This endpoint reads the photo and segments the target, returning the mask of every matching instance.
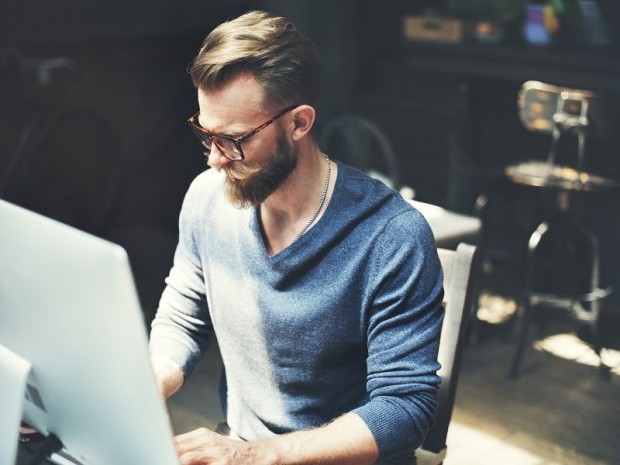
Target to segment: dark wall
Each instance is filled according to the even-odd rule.
[[[0,18],[0,38],[7,42],[46,42],[100,39],[180,35],[193,34],[203,35],[211,28],[223,20],[249,8],[253,7],[257,3],[241,0],[215,0],[211,1],[188,0],[181,2],[173,2],[166,0],[89,0],[85,1],[73,0],[61,0],[54,2],[46,2],[42,0],[5,0],[2,4],[2,14]]]

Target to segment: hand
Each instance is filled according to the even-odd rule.
[[[268,454],[258,444],[231,439],[204,428],[200,428],[190,432],[176,436],[174,440],[181,465],[267,465],[275,462],[267,459]]]

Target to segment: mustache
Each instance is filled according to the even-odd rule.
[[[228,177],[230,179],[236,181],[244,181],[251,178],[260,171],[260,167],[255,165],[244,163],[236,162],[222,168],[222,169]]]

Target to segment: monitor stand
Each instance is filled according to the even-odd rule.
[[[16,460],[20,422],[22,417],[26,381],[31,369],[31,363],[0,344],[0,384],[0,418],[0,464],[14,464]]]

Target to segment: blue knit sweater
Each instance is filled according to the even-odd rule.
[[[340,163],[333,197],[320,221],[296,242],[272,257],[267,254],[255,209],[235,209],[223,195],[223,174],[210,170],[199,175],[187,192],[180,218],[180,237],[173,264],[151,332],[151,352],[173,359],[189,377],[212,335],[217,335],[227,378],[226,415],[232,431],[245,440],[321,425],[351,410],[363,419],[376,439],[382,457],[418,447],[432,424],[436,404],[438,343],[442,316],[442,275],[432,234],[423,216],[392,190],[354,169]]]

